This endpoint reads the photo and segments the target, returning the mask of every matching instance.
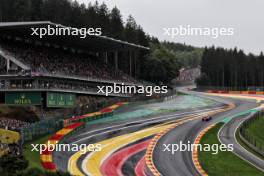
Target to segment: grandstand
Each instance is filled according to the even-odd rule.
[[[93,96],[105,96],[102,94],[98,94],[97,86],[108,85],[115,83],[119,84],[123,83],[126,85],[142,85],[139,81],[135,79],[137,71],[137,65],[139,62],[139,53],[146,52],[150,49],[145,47],[103,36],[89,36],[86,38],[80,38],[80,36],[44,36],[40,38],[31,34],[32,32],[31,28],[47,28],[47,26],[62,26],[48,21],[41,22],[10,22],[0,23],[0,91],[1,103],[12,105],[39,105],[52,108],[73,107],[78,97],[82,95]],[[134,95],[120,94],[111,94],[112,97],[130,97]]]
[[[108,97],[103,94],[98,92],[97,86],[104,86],[116,84],[133,85],[143,85],[140,81],[136,79],[138,73],[139,55],[146,52],[147,53],[149,49],[145,47],[103,36],[89,36],[86,38],[80,38],[80,36],[45,36],[41,38],[31,35],[32,31],[31,28],[44,28],[48,26],[61,26],[61,25],[46,21],[41,22],[10,22],[0,23],[0,128],[19,132],[24,140],[30,139],[52,133],[61,128],[61,119],[77,116],[94,111],[134,96],[133,94],[112,94]],[[5,144],[0,143],[2,148],[6,149]]]

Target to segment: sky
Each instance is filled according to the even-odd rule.
[[[242,49],[247,53],[252,52],[250,53],[258,54],[262,51],[264,51],[264,0],[98,0],[99,3],[105,2],[111,10],[116,5],[120,10],[124,20],[126,20],[127,16],[131,14],[136,20],[138,24],[142,26],[145,31],[149,34],[159,38],[161,40],[167,40],[201,47],[206,46],[220,46],[226,48],[232,48],[237,47],[238,49]],[[187,27],[188,25],[192,28],[219,28],[232,29],[233,31],[232,35],[220,36],[214,39],[212,36],[200,35],[180,36],[178,35],[173,38],[169,35],[165,35],[165,31],[164,28],[175,28],[179,29],[180,26]],[[87,4],[90,2],[95,2],[95,0],[78,0],[79,2]]]

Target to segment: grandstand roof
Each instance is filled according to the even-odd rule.
[[[36,22],[4,22],[0,23],[0,34],[3,33],[11,36],[25,38],[23,39],[28,39],[37,40],[45,43],[45,42],[53,44],[57,44],[62,46],[71,47],[77,47],[84,50],[99,51],[104,51],[127,50],[149,50],[149,48],[139,45],[134,44],[104,36],[88,36],[88,34],[86,38],[80,38],[81,35],[77,36],[69,35],[62,36],[64,35],[56,36],[57,35],[50,36],[46,35],[40,39],[39,36],[32,35],[32,28],[47,28],[49,25],[53,27],[59,26],[60,27],[67,27],[62,25],[50,22],[51,21],[40,21]]]

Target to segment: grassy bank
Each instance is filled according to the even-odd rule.
[[[247,129],[246,130],[247,134],[248,134],[254,138],[257,144],[258,145],[262,145],[264,148],[264,137],[263,133],[264,127],[264,116],[260,117],[250,123]]]
[[[48,139],[50,136],[51,135],[47,135],[33,141],[26,143],[23,148],[25,159],[29,161],[29,168],[28,166],[29,170],[31,168],[37,168],[43,170],[44,170],[41,164],[40,157],[40,156],[39,152],[35,151],[31,151],[33,147],[32,148],[31,144],[42,144],[46,143]]]
[[[203,151],[199,152],[199,160],[203,168],[208,174],[209,175],[216,176],[220,176],[224,175],[229,176],[263,176],[263,173],[237,156],[231,152],[221,151],[220,150],[218,154],[213,154],[209,152],[206,152]],[[220,143],[217,137],[217,134],[223,123],[219,123],[214,127],[207,132],[203,137],[201,141],[201,144],[220,144]]]
[[[248,135],[252,137],[250,138],[255,140],[255,143],[260,150],[261,147],[263,151],[264,149],[264,135],[263,137],[262,132],[264,129],[264,116],[258,118],[250,124],[249,125],[245,130],[247,134]],[[241,145],[246,149],[258,157],[264,160],[264,157],[253,149],[246,143],[240,138],[239,131],[237,131],[236,136],[237,140],[240,144]]]

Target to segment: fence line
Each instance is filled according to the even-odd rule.
[[[240,127],[239,128],[239,135],[240,139],[252,149],[259,154],[263,156],[264,156],[264,143],[261,142],[256,139],[248,130],[248,128],[261,118],[263,118],[264,116],[264,111],[260,111],[255,113],[251,116],[251,117],[244,121]]]

